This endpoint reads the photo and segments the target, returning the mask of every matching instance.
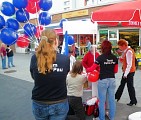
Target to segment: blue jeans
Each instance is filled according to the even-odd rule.
[[[13,63],[13,56],[9,57],[8,58],[8,67],[13,66],[14,66]]]
[[[38,103],[34,101],[33,100],[32,106],[32,110],[36,120],[64,120],[66,119],[69,108],[68,102],[67,100],[64,102],[53,104],[49,104],[51,105]]]
[[[1,56],[2,62],[2,69],[5,69],[6,67],[6,57],[5,55],[3,59]]]
[[[105,120],[105,110],[106,94],[107,94],[109,106],[109,114],[110,120],[114,120],[115,116],[116,109],[115,96],[115,89],[116,87],[115,78],[108,78],[100,80],[98,82],[98,88],[99,104],[99,120]]]

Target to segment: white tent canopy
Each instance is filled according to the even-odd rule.
[[[95,23],[93,23],[90,21],[64,21],[63,24],[63,34],[65,34],[65,31],[68,31],[68,34],[97,34],[97,29],[98,29],[96,21]]]

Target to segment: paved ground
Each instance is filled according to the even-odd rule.
[[[5,70],[2,70],[0,64],[0,120],[34,120],[31,110],[31,91],[33,87],[33,81],[31,77],[30,78],[29,67],[30,62],[31,54],[15,54],[14,59],[15,65],[16,67]],[[140,83],[141,75],[141,70],[137,70],[136,72],[135,79],[135,85],[138,102],[139,103],[135,106],[130,107],[125,104],[129,102],[129,95],[128,97],[127,87],[124,91],[123,95],[121,99],[117,104],[117,109],[116,116],[115,120],[127,120],[128,115],[129,115],[134,112],[139,111],[141,111],[141,96],[140,92],[141,88],[141,81]],[[121,72],[120,65],[119,64],[119,68],[120,70],[119,72],[116,76],[117,86],[117,88],[120,82],[121,74]],[[92,120],[92,117],[87,117],[87,120]]]

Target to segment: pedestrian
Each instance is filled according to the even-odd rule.
[[[15,67],[15,65],[13,63],[13,55],[14,57],[13,50],[9,47],[11,46],[7,45],[6,52],[7,52],[8,62],[8,68],[12,67],[10,66]]]
[[[115,96],[115,100],[116,98],[118,102],[119,101],[121,97],[126,83],[127,83],[128,93],[129,93],[130,101],[127,105],[131,106],[135,104],[136,106],[137,102],[136,95],[135,93],[134,82],[133,78],[134,80],[135,69],[136,71],[135,62],[135,54],[133,49],[128,46],[128,42],[124,39],[120,39],[118,42],[118,45],[119,49],[123,51],[123,53],[120,59],[120,60],[122,63],[122,70],[123,72],[121,81],[119,86],[117,90]]]
[[[86,37],[86,45],[87,51],[89,51],[91,47],[91,43],[89,37]]]
[[[76,60],[76,59],[73,54],[74,52],[71,45],[70,47],[69,45],[69,51],[70,63],[70,72],[72,69],[72,67]]]
[[[92,66],[94,62],[94,58],[95,56],[95,60],[100,54],[97,52],[96,47],[95,45],[91,45],[90,49],[84,56],[82,60],[82,64],[85,69],[86,69]]]
[[[67,92],[69,104],[70,108],[74,111],[74,115],[72,116],[73,115],[69,116],[68,114],[68,120],[74,120],[74,117],[77,120],[85,120],[85,115],[84,108],[82,102],[83,90],[83,86],[86,81],[86,75],[81,73],[83,72],[83,69],[82,62],[78,60],[73,64],[72,70],[68,73],[67,78]]]
[[[117,73],[118,69],[118,60],[116,56],[111,53],[112,46],[111,44],[108,40],[104,40],[101,45],[101,49],[102,53],[96,60],[92,67],[88,68],[87,67],[87,72],[90,72],[96,69],[98,65],[99,67],[100,65],[100,71],[98,83],[98,89],[99,107],[99,120],[105,120],[105,109],[106,97],[108,97],[109,111],[109,116],[110,120],[114,120],[115,116],[116,109],[115,96],[115,90],[116,86],[115,77],[115,73]]]
[[[3,43],[1,43],[0,53],[1,55],[2,65],[2,69],[7,69],[6,64],[6,45]]]
[[[69,108],[67,97],[66,77],[70,69],[70,61],[68,56],[63,55],[59,53],[57,53],[58,41],[57,36],[54,30],[49,29],[47,30],[42,31],[41,36],[41,40],[37,49],[36,53],[32,56],[30,64],[30,69],[31,75],[34,80],[34,87],[32,91],[32,101],[33,99],[32,107],[33,113],[35,117],[36,120],[65,120],[68,112]]]

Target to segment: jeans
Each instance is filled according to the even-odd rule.
[[[69,108],[68,102],[67,100],[65,101],[60,103],[52,104],[48,104],[50,105],[46,104],[40,103],[33,101],[32,106],[32,110],[36,120],[64,120],[66,119]]]
[[[4,58],[1,57],[2,61],[2,69],[5,69],[6,67],[6,56],[2,57]]]
[[[8,58],[8,66],[9,68],[11,64],[12,68],[14,66],[13,63],[13,56],[9,57]]]
[[[106,96],[107,94],[109,106],[109,114],[110,120],[114,120],[115,116],[116,109],[115,96],[115,89],[116,87],[115,78],[107,78],[105,79],[99,80],[98,83],[98,88],[99,104],[99,120],[105,120],[105,110]]]

